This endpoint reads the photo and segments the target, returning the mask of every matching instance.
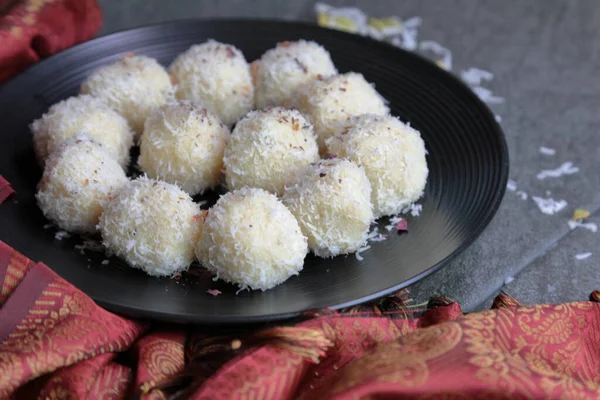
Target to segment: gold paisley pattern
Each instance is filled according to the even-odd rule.
[[[6,397],[23,383],[41,375],[55,370],[104,353],[126,350],[144,330],[145,325],[125,320],[99,308],[87,297],[60,278],[56,277],[39,296],[34,306],[16,328],[0,345],[0,398]],[[46,266],[37,264],[29,274],[33,280],[39,271],[48,271]]]

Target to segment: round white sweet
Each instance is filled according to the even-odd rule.
[[[262,188],[277,195],[282,195],[285,187],[294,184],[298,172],[319,159],[318,148],[312,126],[298,111],[277,107],[251,112],[237,123],[227,147],[225,151],[224,162],[227,187],[232,190],[241,188],[245,186]]]
[[[256,107],[260,109],[269,106],[283,105],[290,106],[293,95],[299,87],[319,77],[327,77],[338,73],[327,50],[318,44],[312,41],[299,40],[294,42],[279,42],[276,47],[267,51],[261,58],[252,65],[255,88]]]
[[[326,152],[325,142],[333,133],[337,125],[350,117],[368,113],[380,115],[386,115],[389,111],[385,101],[372,85],[367,82],[362,74],[352,72],[340,75],[336,75],[322,80],[315,80],[299,89],[295,102],[297,108],[308,116],[313,124],[321,152]]]
[[[129,162],[129,152],[133,142],[133,134],[126,119],[100,100],[88,95],[73,96],[51,106],[48,112],[31,124],[31,130],[33,134],[34,148],[38,160],[42,166],[50,153],[65,140],[81,133],[103,145],[107,151],[112,153],[122,167],[126,168]]]
[[[173,88],[168,73],[157,61],[150,57],[129,55],[94,71],[82,84],[80,92],[84,94],[89,94],[98,98],[105,102],[126,118],[131,126],[138,136],[142,133],[145,120],[154,108],[162,106],[173,96]]]
[[[118,256],[124,259],[130,266],[141,269],[150,276],[167,276],[187,269],[194,259],[194,248],[202,229],[202,212],[187,193],[175,185],[142,177],[131,181],[108,202],[100,219],[99,226],[104,244]]]
[[[252,109],[254,105],[254,89],[249,66],[241,51],[234,46],[221,43],[214,40],[210,40],[202,44],[193,46],[176,58],[169,68],[172,77],[176,85],[176,98],[198,102],[219,117],[224,124],[231,126],[242,116]]]
[[[187,101],[181,101],[156,108],[146,121],[144,132],[140,141],[140,155],[138,160],[141,170],[147,174],[150,178],[163,180],[170,183],[176,184],[191,195],[200,193],[207,189],[216,187],[221,181],[222,177],[223,154],[229,135],[229,129],[214,115],[198,105]]]
[[[244,288],[267,290],[285,281],[302,270],[305,256],[308,252],[306,237],[303,236],[297,221],[287,208],[273,195],[261,189],[253,188],[245,188],[224,194],[208,212],[202,233],[196,249],[196,254],[201,263],[220,278]]]
[[[372,190],[372,200],[376,216],[394,215],[401,212],[421,197],[427,181],[428,171],[425,146],[419,132],[393,116],[364,115],[350,119],[336,131],[335,135],[328,139],[327,144],[330,153],[343,157],[347,157],[363,166],[371,184]]]
[[[102,145],[82,135],[77,135],[63,141],[48,158],[42,178],[38,186],[36,197],[39,207],[47,218],[61,228],[74,233],[90,233],[95,232],[98,219],[110,197],[126,184],[128,180],[123,170],[112,155]]]
[[[284,203],[296,217],[304,234],[308,237],[309,248],[319,257],[331,257],[356,251],[365,244],[370,225],[374,218],[371,200],[371,187],[363,169],[353,162],[343,159],[331,159],[318,162],[307,169],[296,185],[286,189],[283,199]]]

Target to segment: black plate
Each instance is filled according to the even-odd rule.
[[[490,221],[502,200],[508,176],[508,157],[505,139],[491,112],[461,81],[423,58],[380,42],[307,24],[265,21],[226,20],[220,21],[183,21],[134,29],[102,37],[67,50],[40,63],[6,84],[0,92],[0,119],[1,123],[0,174],[10,181],[17,192],[17,203],[9,202],[0,207],[0,239],[33,259],[42,261],[106,308],[129,315],[184,322],[219,323],[262,321],[293,317],[303,310],[325,307],[341,308],[386,295],[415,282],[438,269],[472,242]],[[354,255],[325,260],[309,257],[301,274],[273,290],[265,292],[243,292],[236,295],[235,287],[200,276],[191,276],[178,280],[151,278],[113,258],[108,266],[102,265],[103,255],[92,253],[84,255],[74,249],[80,238],[55,240],[53,230],[42,228],[47,222],[35,204],[34,191],[42,172],[35,162],[28,125],[56,102],[77,93],[79,85],[90,71],[131,51],[157,58],[164,65],[168,65],[177,54],[210,37],[239,47],[250,62],[280,41],[302,39],[315,40],[327,48],[340,72],[357,71],[362,73],[390,103],[391,111],[421,131],[427,147],[430,173],[420,218],[408,218],[409,232],[401,235],[394,232],[387,241],[372,244],[360,263]],[[206,289],[219,288],[223,293],[216,297],[207,294]],[[388,221],[380,221],[381,231]]]

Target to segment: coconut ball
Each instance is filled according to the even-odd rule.
[[[169,68],[171,75],[176,86],[176,98],[198,102],[217,115],[225,125],[231,126],[242,116],[252,109],[254,104],[254,89],[249,66],[241,51],[234,46],[221,43],[214,40],[210,40],[202,44],[193,46],[176,58]]]
[[[366,243],[370,225],[374,218],[371,200],[371,188],[364,170],[355,163],[345,159],[330,159],[321,161],[309,167],[299,179],[297,185],[287,188],[283,197],[283,202],[296,217],[304,234],[308,237],[309,248],[319,257],[331,257],[356,251]]]
[[[229,129],[213,114],[200,106],[188,101],[181,101],[160,107],[154,110],[146,121],[144,132],[140,141],[140,155],[138,161],[140,167],[150,178],[163,180],[170,183],[176,184],[191,195],[199,194],[208,188],[213,188],[220,183],[222,176],[223,154],[229,135]]]
[[[226,183],[229,189],[239,189],[245,186],[262,188],[277,195],[282,195],[285,187],[291,185],[295,182],[297,172],[304,169],[312,163],[319,160],[318,148],[312,126],[298,111],[277,107],[264,110],[251,112],[237,123],[225,152],[224,160]]]
[[[51,106],[48,112],[31,124],[31,130],[33,134],[34,148],[39,162],[43,166],[48,155],[65,140],[78,134],[82,133],[104,146],[105,150],[113,154],[122,167],[126,168],[129,162],[129,152],[133,142],[133,133],[128,125],[127,120],[100,100],[88,95],[73,96]]]
[[[352,72],[334,76],[321,80],[316,80],[306,85],[299,90],[296,99],[296,107],[301,111],[309,116],[314,126],[321,152],[326,152],[325,142],[333,133],[337,125],[352,116],[370,113],[378,115],[386,115],[389,110],[383,97],[377,92],[373,86],[366,81],[362,74]]]
[[[130,182],[108,202],[100,218],[99,227],[105,245],[117,255],[125,260],[130,266],[141,269],[150,276],[167,276],[187,269],[194,259],[194,247],[202,229],[202,213],[198,205],[194,203],[188,194],[175,185],[145,177],[141,177]]]
[[[224,194],[209,211],[196,250],[196,254],[201,263],[219,278],[238,285],[242,288],[267,290],[285,281],[302,270],[304,259],[308,252],[307,239],[303,236],[297,221],[287,208],[272,194],[257,188],[244,188]]]
[[[163,67],[152,57],[128,55],[95,71],[82,83],[80,93],[89,94],[99,98],[125,117],[138,136],[142,133],[145,120],[153,109],[164,104],[172,97],[173,89],[169,75]]]
[[[278,43],[276,48],[267,51],[261,58],[252,65],[255,88],[256,108],[278,105],[290,105],[292,97],[300,86],[320,77],[327,77],[338,73],[327,50],[315,42],[311,41],[300,40],[295,42],[286,42]]]
[[[98,219],[110,197],[126,184],[128,180],[123,170],[111,153],[106,150],[104,146],[82,135],[78,135],[64,141],[48,158],[42,178],[39,183],[36,198],[39,206],[45,216],[61,228],[71,232],[80,233],[90,233],[95,232]]]
[[[348,158],[363,166],[371,184],[372,190],[372,199],[376,217],[397,214],[421,197],[427,181],[428,171],[425,146],[419,132],[396,118],[391,116],[363,115],[349,119],[327,142],[327,146],[332,154]]]

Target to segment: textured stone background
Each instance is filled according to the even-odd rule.
[[[600,157],[600,42],[596,39],[600,20],[600,2],[593,0],[472,1],[468,0],[369,0],[365,1],[328,1],[333,6],[357,6],[369,15],[380,17],[395,15],[404,19],[419,15],[423,20],[418,37],[439,42],[453,51],[454,73],[473,66],[491,71],[496,77],[486,86],[506,102],[492,107],[501,117],[511,156],[511,177],[530,197],[525,201],[509,190],[495,219],[481,237],[466,251],[446,267],[413,287],[413,295],[419,300],[427,299],[433,292],[443,294],[461,302],[467,311],[488,306],[491,298],[502,288],[526,303],[538,303],[582,300],[594,289],[600,287],[599,234],[580,229],[570,231],[566,223],[575,207],[584,207],[592,212],[591,222],[600,222],[597,211],[600,206],[600,175],[597,161]],[[105,14],[102,34],[146,24],[185,18],[254,17],[315,21],[314,1],[174,0],[99,0]],[[569,204],[563,211],[551,216],[542,213],[531,199],[532,195],[566,200]],[[565,161],[572,161],[580,170],[578,174],[541,181],[535,177],[540,170],[559,167]],[[554,156],[541,155],[538,151],[540,145],[557,149]],[[588,259],[577,261],[575,254],[593,252]]]

